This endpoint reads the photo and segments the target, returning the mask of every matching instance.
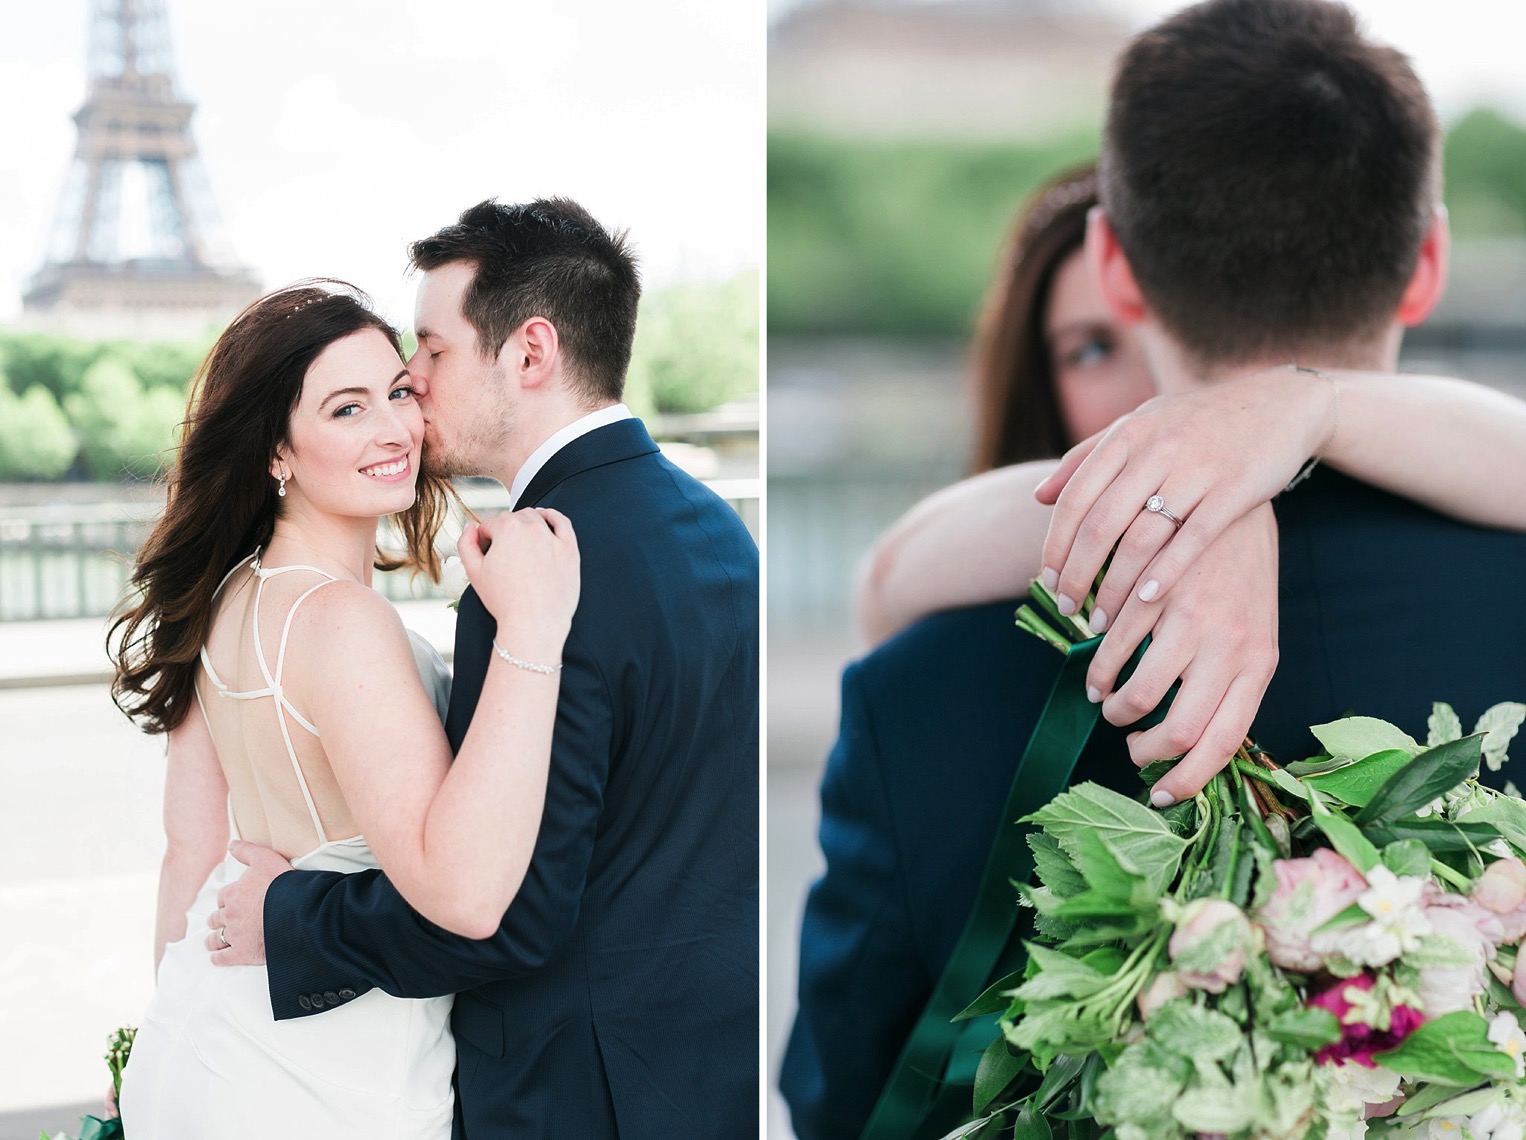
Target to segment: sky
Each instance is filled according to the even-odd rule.
[[[1498,106],[1526,122],[1526,68],[1521,49],[1526,43],[1526,6],[1513,0],[1346,0],[1372,35],[1403,50],[1411,59],[1446,121],[1481,103]],[[1131,27],[1141,28],[1186,5],[1179,0],[1059,0],[1066,4],[1118,12]],[[768,20],[774,21],[791,10],[816,0],[766,0]]]
[[[307,275],[339,276],[371,292],[387,317],[410,324],[414,286],[404,275],[406,242],[431,232],[483,197],[511,201],[554,195],[573,196],[610,227],[629,229],[650,286],[681,280],[714,280],[761,264],[764,245],[764,10],[761,0],[568,0],[534,5],[488,0],[260,0],[256,4],[161,0],[167,10],[180,93],[199,104],[192,127],[230,247],[270,288]],[[40,265],[75,142],[72,115],[85,99],[88,0],[52,0],[15,7],[0,43],[0,220],[0,325],[18,315],[24,282]]]

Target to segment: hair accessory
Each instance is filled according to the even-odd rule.
[[[278,497],[284,498],[287,494],[286,487],[287,475],[282,471],[278,476]]]
[[[1159,494],[1154,494],[1147,499],[1142,509],[1144,511],[1161,515],[1172,522],[1177,530],[1181,528],[1184,520],[1176,515],[1166,508],[1164,500]]]
[[[1320,370],[1299,365],[1294,362],[1283,366],[1289,370],[1328,380],[1332,386],[1334,401],[1331,427],[1322,444],[1283,489],[1283,494],[1291,490],[1310,476],[1332,443],[1339,425],[1340,411],[1340,387],[1337,378]]]
[[[556,673],[562,669],[562,663],[559,662],[553,665],[542,664],[523,660],[507,652],[494,640],[492,644],[496,655],[515,667],[539,674],[547,675]]]

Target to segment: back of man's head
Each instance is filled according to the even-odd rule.
[[[1426,93],[1403,54],[1363,38],[1348,8],[1325,0],[1208,0],[1171,17],[1131,42],[1116,71],[1101,163],[1102,202],[1146,303],[1165,330],[1189,353],[1204,363],[1234,363],[1335,347],[1375,337],[1392,323],[1439,199],[1439,128]]]
[[[462,303],[463,315],[476,332],[480,353],[492,359],[509,336],[531,317],[544,317],[556,327],[571,386],[589,402],[597,404],[620,399],[632,351],[640,293],[639,273],[623,232],[610,233],[576,202],[563,197],[507,205],[489,199],[463,211],[458,222],[410,245],[411,264],[424,272],[457,262],[473,264],[476,273]]]

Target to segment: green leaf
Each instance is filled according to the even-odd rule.
[[[1353,716],[1325,724],[1311,727],[1311,732],[1332,757],[1348,757],[1356,761],[1386,750],[1402,750],[1413,756],[1421,751],[1421,747],[1414,739],[1392,724],[1371,717]]]
[[[1096,993],[1111,981],[1111,975],[1103,973],[1075,958],[1035,943],[1025,943],[1032,963],[1038,968],[1016,991],[1014,996],[1026,1003],[1059,997],[1084,998]]]
[[[1427,746],[1432,747],[1458,739],[1464,735],[1460,719],[1455,711],[1448,703],[1436,702],[1433,706],[1432,713],[1428,720],[1428,729]]]
[[[1063,793],[1026,820],[1045,828],[1073,858],[1083,835],[1096,834],[1121,863],[1144,874],[1157,895],[1162,893],[1174,878],[1187,840],[1173,833],[1165,822],[1149,808],[1116,792],[1093,783],[1082,783]]]
[[[973,1099],[973,1111],[976,1116],[982,1114],[1025,1067],[1028,1058],[1026,1053],[1012,1053],[1004,1037],[997,1037],[984,1051],[975,1076]]]
[[[1387,845],[1412,839],[1421,842],[1434,854],[1471,851],[1499,837],[1502,833],[1492,820],[1486,821],[1479,819],[1485,808],[1469,812],[1466,822],[1458,823],[1437,819],[1416,819],[1412,817],[1387,823],[1372,823],[1363,828],[1363,834],[1375,843]],[[1522,819],[1522,842],[1526,844],[1526,819]]]
[[[1086,1058],[1074,1055],[1060,1055],[1049,1067],[1040,1086],[1029,1099],[1032,1106],[1040,1113],[1046,1112],[1084,1071]]]
[[[1311,797],[1311,816],[1315,825],[1330,841],[1335,850],[1365,874],[1380,862],[1378,850],[1361,832],[1355,824],[1343,814],[1331,811],[1317,794]]]
[[[1172,1107],[1193,1072],[1191,1062],[1164,1049],[1150,1037],[1143,1042],[1127,1047],[1115,1064],[1098,1078],[1093,1108],[1097,1119],[1111,1123],[1164,1124],[1169,1121]],[[1159,1127],[1149,1134],[1164,1135],[1165,1127]]]
[[[1507,758],[1507,749],[1526,717],[1526,704],[1514,702],[1503,702],[1493,706],[1481,716],[1475,726],[1474,732],[1487,734],[1482,747],[1484,761],[1491,772],[1498,772]]]
[[[1053,1140],[1052,1133],[1048,1123],[1042,1116],[1038,1115],[1029,1107],[1025,1107],[1016,1118],[1011,1140]]]
[[[1465,821],[1455,825],[1465,829],[1482,826],[1486,826],[1502,837],[1520,853],[1526,854],[1526,801],[1504,796],[1496,796],[1483,805],[1468,812]]]
[[[1378,790],[1355,818],[1356,824],[1389,821],[1408,816],[1466,780],[1478,770],[1482,737],[1476,734],[1423,751],[1408,765],[1398,771]]]
[[[1072,835],[1066,845],[1066,850],[1084,881],[1084,886],[1103,898],[1120,903],[1127,903],[1135,894],[1136,885],[1145,884],[1145,876],[1110,844],[1107,836],[1099,832],[1082,830]]]
[[[1263,1028],[1267,1036],[1281,1043],[1292,1045],[1312,1051],[1339,1040],[1342,1032],[1338,1019],[1327,1010],[1313,1007],[1305,1007],[1287,1011],[1272,1018]]]
[[[1515,1062],[1487,1039],[1487,1021],[1476,1013],[1466,1010],[1449,1013],[1421,1025],[1395,1049],[1374,1055],[1378,1062],[1410,1079],[1455,1086],[1471,1086],[1483,1079],[1514,1079]]]
[[[1246,1095],[1232,1095],[1230,1090],[1214,1088],[1192,1088],[1182,1093],[1173,1106],[1172,1115],[1177,1122],[1190,1131],[1201,1134],[1230,1134],[1245,1131],[1255,1122],[1259,1106],[1257,1097]]]
[[[1324,773],[1302,776],[1303,781],[1351,806],[1361,807],[1366,805],[1381,786],[1400,769],[1412,761],[1413,753],[1399,749],[1388,749]]]
[[[1009,974],[990,985],[984,992],[951,1020],[955,1022],[981,1016],[1006,1012],[1011,1004],[1011,995],[1023,982],[1023,971],[1018,971]]]
[[[1410,838],[1389,843],[1382,848],[1381,855],[1383,864],[1396,875],[1424,878],[1430,874],[1431,851],[1424,842],[1418,839]]]
[[[1148,1023],[1148,1036],[1166,1049],[1190,1060],[1217,1061],[1229,1057],[1244,1042],[1244,1036],[1239,1026],[1229,1017],[1216,1011],[1196,1006],[1189,998],[1179,998],[1168,1003],[1152,1015]]]
[[[1088,886],[1085,879],[1066,855],[1055,838],[1044,831],[1032,831],[1026,837],[1029,846],[1033,853],[1035,872],[1039,881],[1060,897],[1069,897],[1082,891]]]

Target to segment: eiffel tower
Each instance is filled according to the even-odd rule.
[[[213,203],[190,128],[195,105],[176,96],[167,24],[162,0],[91,0],[88,95],[76,115],[77,146],[54,222],[46,258],[23,296],[24,321],[86,332],[133,331],[150,335],[199,332],[230,317],[261,292],[257,278],[220,249]]]

